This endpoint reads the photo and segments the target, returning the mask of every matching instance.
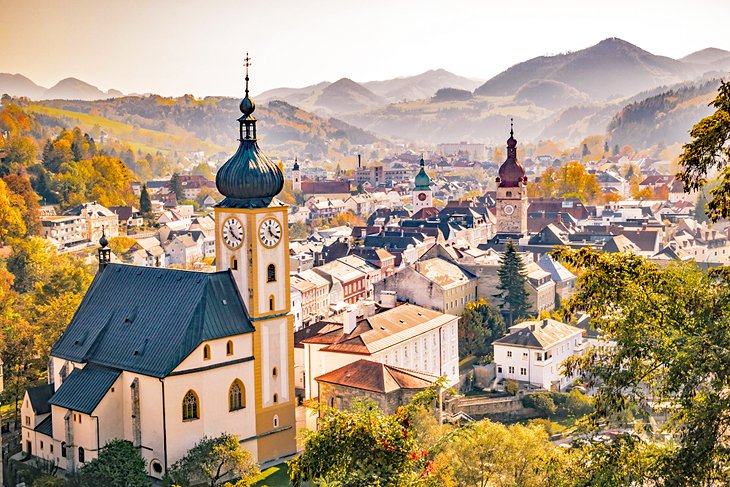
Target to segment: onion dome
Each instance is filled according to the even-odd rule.
[[[273,198],[283,189],[284,179],[281,168],[262,152],[257,143],[256,136],[256,120],[252,115],[255,110],[255,104],[249,96],[248,81],[248,69],[250,58],[246,56],[246,83],[245,96],[240,105],[242,116],[238,119],[239,125],[240,144],[236,152],[218,171],[216,177],[216,188],[226,198],[220,203],[220,207],[257,208],[269,206]]]
[[[415,178],[415,190],[430,190],[430,179],[425,170],[425,163],[423,158],[421,158],[420,163],[420,169]]]
[[[295,161],[292,169],[295,171],[299,171],[300,169],[298,162],[298,160],[295,156]]]
[[[105,234],[105,231],[103,227],[102,228],[102,233],[99,243],[102,248],[106,248],[108,246],[109,242]]]
[[[517,141],[514,137],[513,128],[513,124],[511,123],[510,137],[507,141],[507,158],[503,164],[499,168],[499,175],[496,179],[499,187],[518,187],[527,182],[526,173],[524,168],[517,159]]]

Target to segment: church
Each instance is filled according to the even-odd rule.
[[[225,198],[215,208],[217,272],[207,273],[111,263],[105,235],[100,242],[99,270],[66,331],[51,349],[48,385],[28,390],[23,401],[22,449],[28,455],[45,458],[69,473],[95,458],[106,443],[116,437],[131,441],[146,461],[149,475],[158,479],[204,436],[213,437],[225,433],[234,434],[259,464],[280,460],[296,453],[293,348],[293,317],[289,315],[290,299],[287,206],[275,198],[284,185],[282,170],[258,148],[256,133],[255,104],[249,96],[248,58],[245,96],[240,105],[238,151],[217,171],[216,186]]]

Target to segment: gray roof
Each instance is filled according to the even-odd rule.
[[[505,336],[499,339],[494,341],[494,344],[513,345],[531,348],[547,349],[559,342],[577,333],[582,333],[582,329],[551,319],[546,319],[539,321],[526,321],[512,327],[512,332]]]
[[[577,277],[563,266],[560,262],[556,262],[549,254],[544,254],[537,263],[544,270],[550,274],[552,279],[556,282],[560,282],[573,280]]]
[[[43,434],[47,436],[52,437],[52,415],[49,415],[40,423],[34,428],[34,431]]]
[[[119,370],[90,364],[82,369],[75,369],[65,380],[50,400],[50,404],[87,414],[92,413],[122,372]]]
[[[30,401],[31,407],[36,415],[46,414],[50,412],[50,407],[48,403],[49,399],[54,394],[53,384],[45,384],[43,385],[27,389],[27,393]]]
[[[209,273],[117,264],[108,264],[104,270],[97,274],[67,329],[51,350],[52,356],[82,363],[88,362],[156,377],[165,377],[204,341],[253,332],[253,328],[230,271]]]

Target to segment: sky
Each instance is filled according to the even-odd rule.
[[[726,26],[730,13],[729,0],[613,0],[609,1],[573,0],[439,0],[146,0],[0,0],[0,72],[21,73],[46,88],[67,77],[77,77],[106,91],[112,87],[126,93],[156,93],[167,96],[241,95],[243,90],[243,59],[248,51],[252,57],[251,92],[255,94],[279,86],[297,87],[347,77],[361,82],[413,75],[439,67],[470,78],[488,79],[514,64],[534,57],[582,49],[609,37],[621,38],[653,53],[677,58],[710,46],[730,50],[730,39]]]

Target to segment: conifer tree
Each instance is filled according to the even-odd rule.
[[[174,173],[170,181],[170,189],[175,195],[178,201],[184,200],[184,194],[182,182],[179,173]]]
[[[148,191],[145,184],[143,185],[140,196],[140,210],[145,216],[150,214],[152,210],[151,199]]]
[[[528,299],[527,284],[525,274],[525,266],[517,252],[517,248],[511,239],[505,245],[505,250],[500,259],[500,266],[498,273],[500,282],[497,288],[500,292],[495,296],[502,299],[502,303],[499,306],[503,313],[506,313],[508,317],[508,327],[513,325],[515,321],[527,316],[530,305]]]

